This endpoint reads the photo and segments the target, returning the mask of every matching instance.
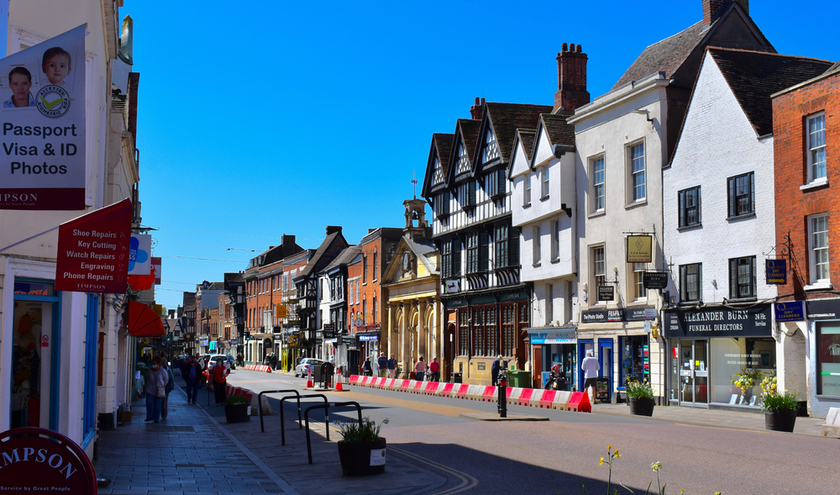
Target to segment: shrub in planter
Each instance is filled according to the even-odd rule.
[[[786,390],[780,394],[776,388],[776,377],[770,377],[762,383],[762,409],[765,415],[765,428],[769,430],[779,431],[792,432],[794,429],[798,406],[798,400],[795,394],[791,393]]]
[[[235,395],[226,397],[224,408],[226,419],[228,423],[245,422],[250,421],[249,408],[250,405],[247,397],[239,395]]]
[[[386,439],[379,435],[381,424],[388,424],[387,417],[378,425],[366,416],[361,423],[337,423],[342,439],[338,443],[338,448],[343,474],[348,476],[376,474],[384,472],[386,456]]]
[[[652,388],[648,382],[628,381],[626,387],[626,391],[631,414],[647,416],[652,416],[655,404],[654,395]]]

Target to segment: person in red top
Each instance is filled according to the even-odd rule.
[[[433,361],[429,365],[429,370],[431,374],[430,380],[433,382],[440,382],[440,365],[438,362],[436,357],[433,357]]]
[[[211,373],[215,395],[215,402],[217,406],[224,404],[225,400],[226,377],[230,373],[225,364],[217,360],[211,371]]]

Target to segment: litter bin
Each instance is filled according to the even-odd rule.
[[[326,362],[314,367],[315,371],[314,380],[328,387],[332,385],[333,381],[334,370],[334,366],[331,362]]]
[[[452,376],[452,382],[458,384],[462,383],[462,373],[453,373]]]
[[[509,386],[513,387],[524,388],[530,388],[530,372],[525,370],[509,370],[507,374],[508,378]]]

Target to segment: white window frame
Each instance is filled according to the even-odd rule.
[[[644,286],[644,274],[647,268],[647,264],[636,262],[631,264],[633,279],[633,300],[647,300],[647,292]]]
[[[553,319],[553,301],[554,297],[553,292],[553,284],[549,283],[546,284],[545,299],[545,326],[550,326]]]
[[[558,261],[560,252],[560,235],[561,225],[559,219],[556,219],[551,222],[551,261]]]
[[[807,172],[808,184],[827,182],[826,132],[825,112],[819,112],[807,117],[805,131],[807,136],[806,140]],[[820,121],[823,125],[816,132],[812,132],[811,128],[812,122]],[[821,162],[814,157],[821,154]]]
[[[602,285],[606,285],[607,280],[606,273],[606,252],[604,243],[590,247],[590,258],[591,282],[592,286],[590,291],[596,304],[603,302],[598,299],[598,287]]]
[[[527,207],[531,205],[531,194],[532,190],[531,181],[532,174],[530,172],[525,174],[523,181],[524,182],[523,203],[523,207]]]
[[[589,159],[589,191],[590,195],[589,210],[590,214],[595,214],[605,212],[605,192],[606,182],[605,155],[602,154]],[[600,180],[597,176],[597,170],[600,163],[601,175]]]
[[[547,165],[542,169],[541,192],[541,200],[546,200],[549,198],[550,184],[550,179],[549,166]]]
[[[541,226],[536,224],[533,228],[533,237],[532,241],[533,251],[533,259],[532,261],[534,266],[539,266],[541,263]]]
[[[646,201],[646,166],[645,145],[644,141],[637,141],[626,146],[627,178],[627,192],[628,204],[632,205]],[[634,156],[634,150],[641,148],[641,152],[640,156]]]
[[[819,214],[807,217],[808,223],[808,237],[809,269],[811,284],[805,287],[806,290],[823,289],[831,287],[830,275],[829,252],[829,227],[827,214]],[[822,226],[817,224],[823,222]]]

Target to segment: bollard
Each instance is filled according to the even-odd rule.
[[[498,410],[501,418],[507,418],[507,395],[506,391],[507,387],[507,373],[506,369],[502,369],[504,370],[500,370],[499,380],[498,395]]]

